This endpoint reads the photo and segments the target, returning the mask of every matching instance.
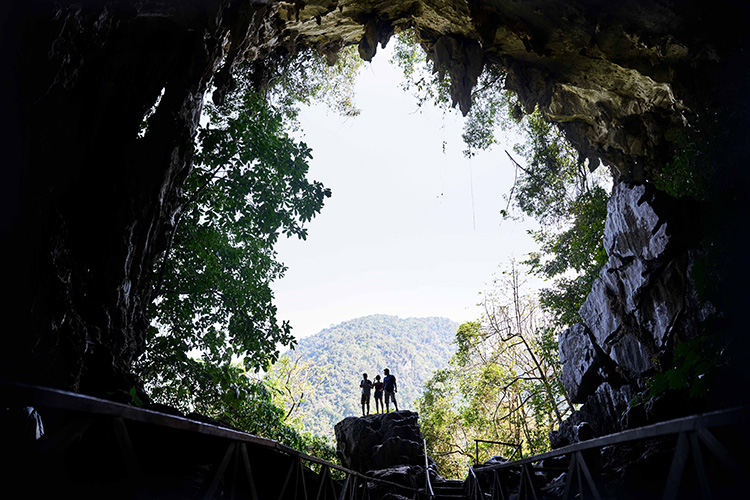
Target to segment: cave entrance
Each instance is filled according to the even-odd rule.
[[[527,230],[537,228],[532,221],[505,220],[500,212],[509,208],[507,197],[513,188],[515,167],[503,152],[523,140],[515,131],[495,132],[500,143],[469,158],[463,152],[468,148],[461,137],[465,120],[457,110],[447,111],[428,101],[420,105],[413,92],[402,88],[406,77],[393,60],[395,40],[362,67],[354,90],[359,116],[340,116],[322,104],[304,107],[300,117],[303,140],[314,150],[309,177],[321,181],[334,192],[321,212],[311,223],[307,241],[282,238],[277,245],[281,259],[289,268],[285,276],[274,286],[280,318],[290,319],[298,336],[313,334],[333,323],[371,314],[390,314],[406,317],[448,317],[460,323],[476,319],[480,314],[475,298],[491,280],[499,265],[513,258],[521,260],[535,247]]]

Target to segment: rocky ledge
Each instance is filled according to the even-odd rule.
[[[343,466],[372,477],[382,479],[413,488],[423,487],[425,479],[425,457],[423,440],[418,421],[418,413],[409,411],[400,411],[390,413],[369,415],[364,417],[348,417],[336,424],[335,429],[337,444],[337,454],[341,460]],[[429,474],[432,482],[443,481],[433,460],[427,456]]]

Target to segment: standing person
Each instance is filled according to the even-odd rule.
[[[389,412],[389,399],[393,400],[395,411],[398,411],[397,400],[396,402],[395,394],[397,391],[396,377],[394,375],[390,375],[390,371],[387,367],[384,371],[384,376],[383,380],[384,386],[385,398],[386,412]]]
[[[383,396],[384,384],[381,380],[380,375],[376,375],[375,380],[373,384],[374,390],[374,396],[376,409],[376,413],[380,413],[385,411],[383,403]]]
[[[368,375],[365,373],[363,373],[363,378],[360,383],[361,391],[362,389],[361,395],[362,415],[365,416],[366,414],[369,415],[370,407],[370,395],[372,386],[372,382],[368,379]],[[365,406],[367,410],[365,414]]]

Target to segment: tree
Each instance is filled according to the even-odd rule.
[[[347,116],[357,115],[351,89],[360,65],[346,49],[333,67],[326,66],[323,57],[310,51],[284,55],[274,65],[260,67],[256,64],[242,65],[234,75],[235,87],[229,94],[215,97],[219,103],[207,105],[197,141],[194,167],[184,184],[175,230],[160,264],[154,269],[155,287],[146,350],[134,367],[155,401],[172,406],[186,413],[194,411],[221,420],[244,431],[263,436],[330,461],[336,461],[334,449],[326,439],[302,432],[281,398],[273,381],[249,374],[270,366],[279,358],[279,346],[294,346],[290,323],[278,321],[270,283],[284,274],[286,268],[278,259],[273,247],[280,236],[306,238],[306,224],[322,210],[324,199],[332,194],[320,183],[306,179],[311,150],[289,134],[297,128],[298,104],[320,99]]]
[[[307,403],[316,396],[316,390],[326,384],[330,370],[329,366],[319,367],[303,360],[301,355],[294,355],[290,352],[281,357],[267,372],[265,379],[266,385],[272,390],[274,403],[279,407],[287,409],[283,420],[298,429],[305,429],[303,422],[307,416],[303,408],[303,403]]]
[[[355,109],[350,94],[358,66],[346,52],[333,69],[326,67],[322,58],[307,51],[296,55],[286,54],[272,70],[248,64],[236,71],[234,90],[222,98],[220,104],[208,104],[205,109],[205,126],[199,131],[194,168],[185,182],[181,196],[182,208],[176,221],[173,237],[155,273],[155,299],[151,307],[152,326],[147,337],[146,351],[135,367],[157,401],[164,402],[184,397],[194,407],[204,395],[194,392],[206,386],[199,381],[204,377],[215,379],[217,388],[226,386],[234,361],[253,372],[269,366],[279,358],[279,346],[292,347],[295,342],[289,322],[277,320],[271,283],[283,276],[286,268],[277,258],[274,245],[280,236],[307,238],[306,224],[319,213],[330,190],[306,177],[312,150],[289,134],[297,128],[298,103],[324,98],[337,104],[337,110],[353,115]]]
[[[421,427],[429,449],[441,472],[446,476],[459,477],[470,462],[476,461],[474,439],[520,444],[525,453],[540,453],[548,448],[547,436],[572,410],[558,377],[560,369],[554,332],[545,316],[540,311],[532,295],[524,295],[519,270],[513,264],[503,278],[496,280],[494,288],[484,298],[485,313],[480,321],[462,324],[456,335],[457,350],[446,369],[437,371],[425,387],[425,393],[418,403],[421,419]],[[481,458],[488,458],[490,451],[500,452],[508,457],[513,448],[501,448],[483,445]]]
[[[148,376],[158,372],[160,380],[181,381],[192,374],[188,353],[198,353],[205,364],[223,368],[237,356],[248,369],[258,370],[278,358],[277,344],[294,345],[289,322],[278,324],[270,283],[284,274],[285,267],[277,261],[273,246],[280,234],[306,238],[304,224],[320,211],[330,191],[317,182],[309,182],[305,177],[311,152],[304,143],[294,141],[284,132],[281,114],[255,94],[248,91],[220,108],[209,109],[210,125],[200,132],[201,149],[195,169],[184,185],[184,205],[171,248],[158,271],[156,297],[152,311],[155,321],[148,337],[147,353],[140,365],[147,382],[157,380]]]
[[[563,327],[581,321],[578,312],[607,258],[603,244],[604,226],[610,193],[604,188],[608,180],[601,171],[592,172],[566,140],[559,129],[545,120],[538,109],[522,119],[526,132],[527,142],[514,148],[526,161],[525,167],[513,160],[518,171],[514,200],[521,212],[535,218],[542,226],[540,230],[533,232],[534,239],[540,244],[540,251],[532,253],[527,261],[533,273],[554,281],[553,286],[541,291],[540,304],[554,315],[557,325]]]

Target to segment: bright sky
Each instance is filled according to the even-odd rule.
[[[462,156],[464,145],[461,138],[463,120],[457,111],[445,116],[441,110],[426,106],[419,110],[415,98],[400,88],[401,70],[389,62],[390,50],[381,50],[361,73],[356,90],[356,103],[362,114],[354,118],[343,118],[321,105],[303,109],[300,119],[305,141],[313,150],[309,176],[333,190],[320,215],[311,222],[307,241],[282,238],[277,246],[279,257],[289,268],[285,277],[274,284],[279,320],[289,320],[298,339],[335,324],[369,314],[386,314],[404,317],[442,316],[460,323],[479,318],[480,293],[509,258],[523,259],[535,246],[526,231],[533,223],[502,220],[499,212],[507,206],[503,196],[509,194],[515,170],[503,151],[511,148],[515,138],[469,160]]]

